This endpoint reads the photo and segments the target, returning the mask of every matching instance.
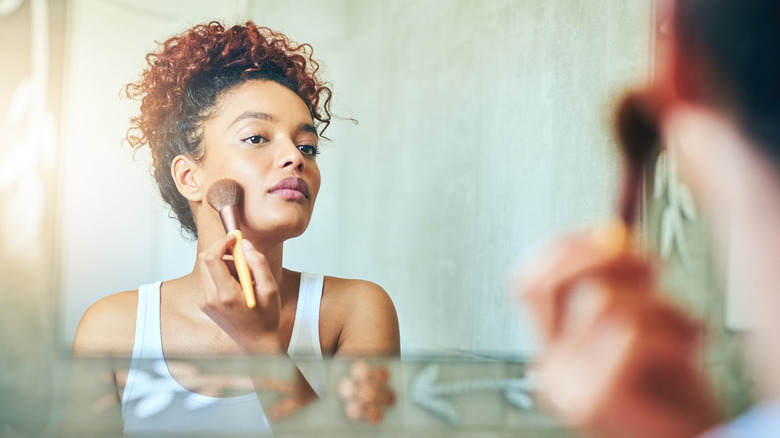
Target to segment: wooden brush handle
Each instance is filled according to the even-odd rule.
[[[256,302],[250,272],[243,249],[241,245],[243,238],[242,234],[240,230],[234,230],[229,233],[236,236],[236,241],[233,248],[233,254],[234,262],[241,286],[244,293],[248,308],[253,308],[256,306]]]

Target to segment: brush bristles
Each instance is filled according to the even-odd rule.
[[[627,164],[633,168],[639,168],[644,164],[647,157],[659,141],[659,137],[657,125],[654,115],[640,94],[629,94],[618,104],[615,116],[616,127],[621,149],[627,160]]]
[[[235,206],[239,205],[241,193],[241,188],[237,182],[231,179],[223,179],[215,182],[209,189],[206,197],[208,202],[215,210],[219,211],[228,206]]]
[[[659,144],[659,136],[657,124],[654,113],[650,107],[650,102],[643,94],[633,93],[625,96],[619,104],[614,115],[619,144],[626,161],[622,191],[619,200],[619,214],[626,225],[632,225],[636,219],[638,204],[641,197],[640,191],[643,168],[652,152]]]

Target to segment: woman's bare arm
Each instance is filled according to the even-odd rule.
[[[340,314],[342,323],[338,335],[335,351],[338,356],[396,356],[400,354],[400,335],[397,314],[392,301],[386,291],[375,283],[359,280],[351,280],[328,277],[326,285],[326,289],[332,290],[334,296],[329,297],[324,312],[330,311]]]
[[[120,368],[126,371],[129,367],[134,338],[137,303],[137,290],[108,296],[95,303],[86,311],[79,324],[74,340],[70,387],[63,427],[64,434],[75,436],[108,436],[121,435],[122,429],[121,404],[121,387],[117,383],[117,374],[122,374]]]

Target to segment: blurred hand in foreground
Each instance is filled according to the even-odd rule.
[[[536,366],[542,377],[541,397],[543,404],[571,427],[590,436],[614,438],[694,437],[719,421],[720,416],[697,362],[697,347],[700,331],[699,325],[660,295],[653,263],[625,248],[626,232],[624,227],[612,227],[562,238],[542,252],[523,270],[515,282],[516,293],[524,300],[537,324],[544,345]]]

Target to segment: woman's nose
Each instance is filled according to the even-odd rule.
[[[277,163],[280,168],[293,168],[299,171],[303,171],[305,163],[305,160],[302,153],[294,143],[290,141],[285,141],[277,157]]]

